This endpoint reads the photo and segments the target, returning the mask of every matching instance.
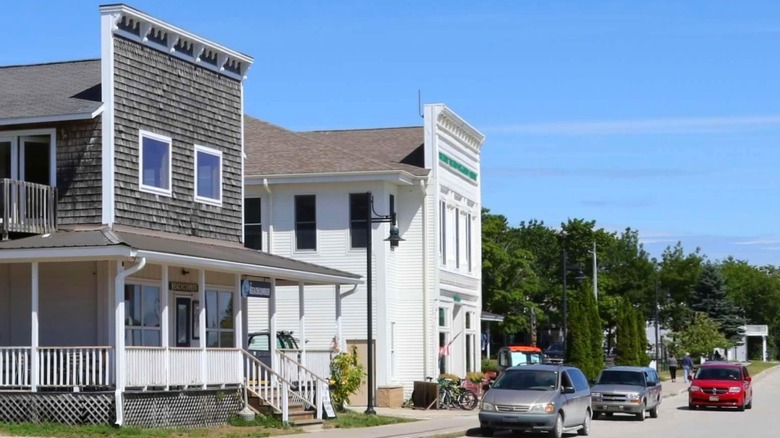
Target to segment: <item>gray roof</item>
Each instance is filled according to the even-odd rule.
[[[245,115],[245,148],[247,155],[245,162],[245,175],[250,176],[263,176],[358,172],[405,171],[415,175],[428,175],[428,170],[423,168],[422,159],[419,166],[402,162],[394,158],[403,154],[398,150],[407,149],[411,140],[406,135],[393,136],[391,131],[400,134],[408,134],[408,128],[381,130],[361,130],[362,135],[331,137],[324,132],[312,133],[297,133],[247,115]],[[422,128],[412,128],[419,131],[419,139],[414,140],[420,148],[422,144]],[[376,135],[379,131],[385,131],[382,136]],[[341,133],[347,131],[335,131]],[[361,148],[361,144],[367,147]]]
[[[101,105],[101,72],[100,59],[42,64],[0,67],[0,124],[27,118],[60,118],[67,115],[73,118],[94,113]]]
[[[238,243],[224,242],[158,232],[120,227],[113,229],[107,229],[76,231],[60,231],[47,235],[40,235],[14,240],[0,242],[0,251],[19,249],[39,249],[105,247],[121,245],[138,250],[194,257],[303,272],[317,274],[358,279],[362,276],[338,270],[245,248]]]

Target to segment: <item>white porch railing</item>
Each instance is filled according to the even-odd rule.
[[[291,383],[283,378],[251,354],[242,349],[244,364],[245,384],[248,392],[259,398],[263,402],[267,404],[277,411],[281,413],[283,422],[289,422],[289,400],[291,392]],[[321,413],[318,409],[318,418],[321,418]]]
[[[0,388],[27,388],[31,386],[30,355],[31,347],[0,347]]]
[[[153,387],[223,385],[240,385],[243,381],[243,377],[240,373],[241,354],[239,349],[205,349],[206,360],[205,377],[202,368],[202,349],[192,348],[126,347],[126,387]]]
[[[296,390],[292,397],[301,400],[304,404],[317,408],[317,418],[322,419],[322,395],[324,391],[328,391],[328,382],[322,377],[318,375],[295,360],[288,352],[279,352],[280,373],[283,380],[291,382]],[[308,361],[308,350],[307,350],[306,355]]]
[[[39,374],[38,385],[42,387],[72,387],[109,386],[111,382],[111,357],[112,351],[111,347],[38,347]]]

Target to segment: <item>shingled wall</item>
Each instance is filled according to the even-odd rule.
[[[235,241],[240,239],[242,226],[241,207],[241,83],[235,80],[169,55],[119,37],[114,37],[115,83],[116,223],[138,227],[189,235]],[[172,198],[139,191],[139,129],[167,136],[172,138]],[[194,201],[194,143],[223,151],[223,164],[222,206],[205,205]]]

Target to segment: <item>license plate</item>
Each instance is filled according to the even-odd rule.
[[[717,396],[710,396],[709,399],[709,401],[719,401],[719,397]]]

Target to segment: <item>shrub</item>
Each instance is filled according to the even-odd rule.
[[[475,383],[480,383],[483,381],[484,377],[484,373],[480,372],[469,372],[466,377],[470,382]]]
[[[498,371],[498,368],[497,361],[492,359],[487,358],[483,358],[485,359],[482,359],[481,367],[481,371],[484,373],[490,371]]]
[[[366,374],[364,367],[358,363],[357,352],[357,348],[353,346],[349,353],[340,353],[333,357],[330,363],[332,385],[331,390],[332,399],[336,409],[342,412],[344,411],[344,405],[348,398],[358,390]]]
[[[447,379],[451,380],[455,382],[459,382],[461,379],[461,378],[453,374],[445,373],[444,374],[440,374],[439,378],[442,379]]]

